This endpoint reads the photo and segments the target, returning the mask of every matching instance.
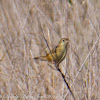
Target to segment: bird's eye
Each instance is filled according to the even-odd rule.
[[[65,42],[65,40],[62,41]]]

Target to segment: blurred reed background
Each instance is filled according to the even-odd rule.
[[[66,97],[66,100],[73,100],[73,99],[69,92],[67,95],[68,90],[59,72],[49,67],[47,62],[37,61],[37,62],[33,60],[33,57],[41,55],[45,55],[49,51],[44,40],[42,33],[43,33],[51,49],[56,46],[61,38],[70,38],[70,43],[67,55],[65,60],[60,64],[61,71],[65,74],[66,72],[66,78],[75,96],[76,100],[100,100],[100,45],[100,41],[98,37],[100,37],[100,0],[43,0],[0,0],[0,100],[40,100],[62,100]]]

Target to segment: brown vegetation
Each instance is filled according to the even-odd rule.
[[[66,73],[66,79],[74,94],[76,100],[100,100],[100,42],[100,13],[100,0],[70,0],[70,2],[67,0],[0,0],[0,99],[8,100],[62,100],[66,97],[66,100],[73,100],[73,99],[65,84],[61,75],[58,71],[53,69],[49,67],[47,62],[43,61],[33,61],[33,57],[46,54],[49,51],[42,35],[42,31],[48,43],[50,48],[56,46],[61,38],[70,38],[70,44],[66,58],[60,65],[60,68],[65,75]]]

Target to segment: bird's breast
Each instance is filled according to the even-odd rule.
[[[57,58],[58,62],[62,59],[64,59],[66,55],[67,52],[65,48],[61,47],[59,49],[58,47],[57,54]]]

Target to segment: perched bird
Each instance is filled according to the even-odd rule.
[[[57,46],[52,49],[51,52],[47,53],[46,56],[41,56],[33,58],[37,60],[38,59],[46,61],[57,64],[58,65],[63,61],[66,56],[67,52],[67,48],[69,41],[69,39],[67,38],[62,38]]]
[[[62,38],[57,46],[54,48],[48,53],[47,54],[46,56],[41,56],[33,58],[37,60],[38,59],[50,62],[55,64],[57,68],[57,69],[61,74],[64,80],[64,81],[66,84],[70,92],[74,99],[75,100],[75,99],[74,95],[69,86],[69,85],[66,80],[64,75],[59,68],[59,64],[63,61],[66,56],[68,48],[69,39],[67,38]],[[51,65],[50,66],[53,68]]]

